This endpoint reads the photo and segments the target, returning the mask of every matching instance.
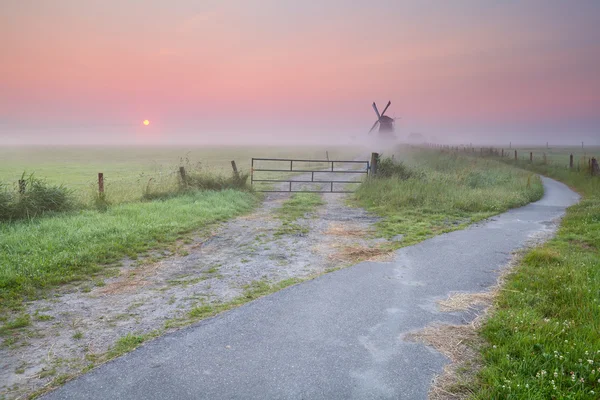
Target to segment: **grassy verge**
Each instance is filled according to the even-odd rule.
[[[159,201],[116,205],[103,212],[88,210],[51,217],[0,225],[0,307],[18,304],[26,297],[34,295],[38,290],[78,279],[88,279],[89,275],[102,269],[101,265],[117,261],[127,255],[134,257],[140,253],[176,240],[184,233],[221,221],[228,219],[252,209],[257,201],[255,196],[249,193],[231,190],[225,190],[220,192],[206,191],[190,192],[180,197]]]
[[[543,195],[543,189],[540,179],[533,174],[513,168],[497,161],[422,150],[415,153],[401,154],[396,159],[402,159],[402,163],[382,159],[379,178],[369,180],[361,185],[355,196],[358,204],[384,217],[377,225],[379,235],[386,237],[403,235],[402,245],[410,245],[437,234],[454,230],[473,222],[538,199]]]
[[[499,398],[518,399],[600,399],[600,178],[592,178],[586,174],[568,170],[562,165],[540,165],[518,162],[521,166],[562,181],[579,191],[584,197],[580,203],[569,208],[556,237],[542,246],[528,252],[507,279],[503,290],[496,301],[495,310],[483,327],[481,333],[488,343],[482,350],[484,366],[475,385],[474,399]]]

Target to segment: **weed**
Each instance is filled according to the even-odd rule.
[[[129,352],[133,350],[143,343],[147,338],[142,335],[134,335],[130,333],[118,339],[116,343],[111,347],[107,354],[107,358],[110,359],[117,357],[125,353]]]
[[[76,332],[72,335],[72,339],[79,340],[83,338],[83,333],[79,331],[78,331]]]
[[[30,315],[26,314],[22,314],[14,319],[5,323],[4,325],[0,327],[0,334],[3,334],[11,330],[15,330],[29,326],[31,323],[31,319]]]

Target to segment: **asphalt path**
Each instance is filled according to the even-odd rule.
[[[422,344],[404,340],[404,335],[433,323],[467,323],[475,316],[471,313],[442,313],[437,310],[435,302],[456,291],[479,292],[493,285],[514,251],[524,247],[532,240],[552,232],[567,207],[577,202],[579,197],[566,186],[544,177],[545,195],[540,201],[505,213],[466,229],[445,234],[397,251],[395,261],[388,263],[364,262],[289,288],[157,339],[70,382],[48,395],[44,399],[379,399],[425,399],[433,377],[441,372],[448,360],[438,352]]]

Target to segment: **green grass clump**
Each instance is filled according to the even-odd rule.
[[[378,178],[369,179],[360,186],[355,195],[359,205],[384,217],[378,224],[379,235],[390,237],[400,234],[404,235],[403,244],[410,244],[439,233],[451,231],[467,224],[539,199],[543,194],[543,189],[540,179],[534,175],[505,165],[496,161],[428,151],[419,151],[415,153],[400,154],[401,163],[387,158],[380,163],[385,167],[378,170]]]
[[[0,328],[0,335],[2,335],[9,331],[26,327],[31,324],[31,319],[30,315],[26,314],[22,314],[3,324]]]
[[[24,186],[24,192],[20,194],[18,186],[12,188],[8,185],[0,183],[0,222],[33,218],[51,212],[61,212],[73,210],[77,207],[76,201],[72,191],[61,185],[53,185],[48,183],[43,180],[35,178],[32,173],[26,179],[23,173],[22,179]]]
[[[309,228],[296,222],[299,219],[306,218],[308,214],[315,212],[318,207],[324,203],[320,195],[315,193],[296,193],[291,196],[291,198],[283,203],[282,207],[276,210],[276,217],[282,221],[281,225],[274,233],[275,237],[278,237],[286,235],[304,235],[309,232]]]
[[[88,210],[35,220],[0,224],[0,308],[8,302],[19,302],[25,296],[34,295],[37,290],[76,280],[89,279],[89,275],[102,270],[101,265],[117,261],[127,255],[132,256],[177,240],[181,234],[239,215],[252,209],[257,202],[257,198],[249,193],[232,190],[225,190],[219,192],[205,191],[190,192],[182,196],[162,201],[114,205],[103,212]]]
[[[278,218],[285,221],[292,222],[300,218],[304,218],[307,214],[315,211],[317,207],[324,204],[323,200],[319,194],[311,193],[297,193],[292,195],[290,199],[284,202],[282,206],[275,212]]]
[[[592,177],[575,169],[570,171],[560,164],[533,164],[517,162],[527,168],[558,179],[575,188],[584,196],[580,203],[569,208],[556,237],[545,244],[528,252],[509,276],[496,301],[496,309],[483,326],[481,333],[488,343],[482,350],[484,365],[474,386],[476,399],[502,398],[527,399],[600,399],[600,177]]]
[[[130,333],[118,339],[115,344],[111,347],[106,356],[109,360],[110,359],[117,357],[123,354],[131,351],[140,346],[147,338],[143,335],[135,335]]]
[[[387,157],[379,160],[377,170],[377,178],[384,178],[408,179],[417,175],[416,171],[412,169],[407,166],[401,161],[396,162],[391,158]]]

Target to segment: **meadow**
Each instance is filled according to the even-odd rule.
[[[544,194],[540,178],[534,174],[508,166],[499,161],[472,157],[459,154],[446,154],[433,150],[422,150],[414,151],[400,150],[387,155],[380,164],[379,177],[366,182],[356,191],[356,200],[359,205],[384,217],[377,225],[379,235],[390,238],[399,235],[404,236],[400,245],[409,245],[434,235],[458,229],[474,222],[539,199]]]
[[[255,157],[264,157],[325,159],[327,154],[332,159],[351,159],[360,153],[360,149],[349,147],[330,148],[303,146],[292,147],[246,146],[242,147],[228,146],[213,147],[139,146],[89,147],[66,146],[29,146],[25,147],[0,147],[0,182],[14,187],[22,176],[31,174],[51,184],[59,184],[73,190],[77,198],[84,204],[92,204],[98,192],[98,173],[103,172],[106,198],[111,204],[139,201],[147,188],[170,188],[177,184],[179,166],[214,175],[230,175],[232,171],[231,161],[235,160],[240,171],[248,173],[250,169],[250,158]]]

